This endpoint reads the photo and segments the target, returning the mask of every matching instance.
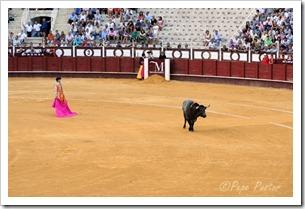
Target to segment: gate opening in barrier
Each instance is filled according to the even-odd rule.
[[[144,79],[147,79],[150,75],[155,74],[161,75],[164,76],[165,80],[169,81],[170,79],[170,59],[166,59],[162,60],[159,59],[151,60],[147,58],[145,58],[144,61]]]

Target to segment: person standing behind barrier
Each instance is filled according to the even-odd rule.
[[[211,40],[211,35],[209,31],[210,30],[206,30],[205,32],[203,45],[205,46],[203,47],[208,47]]]
[[[41,27],[42,25],[36,21],[35,22],[33,26],[32,35],[32,37],[40,37],[41,36],[40,29],[41,31]]]
[[[41,29],[42,33],[46,36],[47,36],[50,30],[50,24],[52,19],[51,17],[51,20],[47,21],[46,20],[44,17],[42,20]]]
[[[32,26],[31,22],[27,22],[29,23],[25,25],[23,25],[27,33],[27,37],[31,37],[32,35],[33,26]]]
[[[144,66],[145,52],[143,51],[142,55],[139,62],[140,65],[137,76],[137,79],[141,80],[144,79],[144,68],[143,70]]]
[[[269,55],[269,64],[273,64],[274,62],[273,56],[271,55]]]
[[[8,44],[9,46],[13,46],[13,41],[15,37],[13,32],[10,32],[9,35],[8,40]]]
[[[269,58],[267,54],[265,54],[261,62],[263,64],[264,64],[268,65],[270,62]]]
[[[24,30],[21,30],[21,31],[18,35],[20,43],[20,44],[24,44],[25,42],[26,37],[27,39],[27,35]]]
[[[215,46],[217,49],[219,47],[222,39],[221,40],[221,36],[218,31],[219,30],[214,30],[214,37],[213,38]]]
[[[13,46],[16,47],[20,46],[20,41],[18,35],[16,35],[13,40]]]
[[[50,46],[53,44],[54,40],[55,39],[53,34],[52,31],[50,31],[47,37],[47,44]]]
[[[153,42],[154,44],[158,44],[158,37],[159,31],[159,27],[155,22],[152,28],[153,32]]]
[[[157,24],[158,24],[160,32],[163,28],[164,26],[164,21],[162,17],[160,16],[159,16]]]

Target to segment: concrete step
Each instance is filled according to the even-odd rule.
[[[25,39],[25,44],[28,46],[31,44],[29,43],[33,43],[33,46],[40,46],[38,45],[43,43],[43,38],[41,37],[29,37]]]
[[[72,8],[60,8],[58,11],[57,17],[56,20],[54,27],[54,30],[64,31],[66,34],[70,28],[68,23],[67,25],[67,23],[69,15],[75,10]]]
[[[9,32],[13,32],[15,34],[19,34],[22,29],[21,25],[21,21],[23,13],[24,10],[22,9],[17,8],[13,8],[10,12],[10,14],[12,14],[14,18],[14,21],[9,23],[8,26],[8,28]]]

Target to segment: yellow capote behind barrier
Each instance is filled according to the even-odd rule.
[[[137,79],[141,80],[141,78],[142,80],[144,76],[143,73],[144,75],[143,70],[143,66],[142,64],[139,68],[138,74],[137,75]]]

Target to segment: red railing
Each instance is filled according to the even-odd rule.
[[[49,47],[43,48],[13,48],[9,48],[8,68],[9,72],[85,72],[128,74],[136,74],[139,68],[139,63],[142,52],[150,49],[156,58],[161,53],[161,49],[157,48],[150,48],[146,49],[140,48],[74,48],[70,47],[56,48]],[[292,84],[293,76],[293,65],[290,63],[285,63],[263,64],[259,62],[263,53],[250,53],[243,55],[239,52],[224,52],[215,50],[185,49],[164,49],[165,53],[170,54],[170,62],[171,76],[179,76],[184,77],[186,76],[200,78],[234,78],[247,80],[274,81],[288,82]],[[149,65],[150,70],[155,71],[154,65]],[[235,58],[232,60],[226,59],[229,57]],[[276,53],[271,55],[276,57]],[[253,57],[258,61],[253,61]],[[184,58],[189,56],[191,58]]]

